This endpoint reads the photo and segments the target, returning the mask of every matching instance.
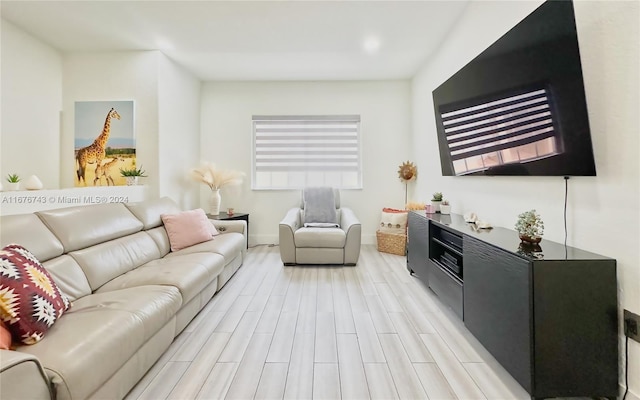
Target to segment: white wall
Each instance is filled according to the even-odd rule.
[[[410,123],[410,83],[406,81],[380,81],[375,82],[210,82],[203,85],[201,116],[201,158],[215,163],[218,167],[243,171],[248,175],[241,188],[222,189],[222,209],[233,206],[237,212],[250,212],[250,244],[278,243],[278,224],[288,209],[299,204],[300,191],[252,191],[250,182],[252,149],[251,115],[361,114],[361,127],[363,166],[363,190],[345,190],[341,192],[342,204],[354,209],[362,223],[364,243],[375,243],[375,231],[382,207],[402,207],[404,203],[404,186],[397,178],[398,167],[409,155]],[[202,206],[206,207],[208,190],[201,184]]]
[[[568,244],[617,259],[618,269],[620,312],[624,307],[640,314],[640,211],[639,117],[639,58],[640,38],[638,24],[639,2],[605,2],[579,1],[575,3],[576,18],[597,173],[597,177],[573,177],[569,182],[568,227]],[[459,213],[474,211],[482,218],[498,226],[513,228],[518,213],[536,207],[545,221],[545,238],[560,242],[564,240],[563,218],[564,184],[562,177],[441,177],[431,93],[434,89],[538,6],[541,2],[501,2],[471,2],[461,19],[430,63],[426,64],[413,80],[413,157],[422,167],[415,193],[426,202],[434,191],[443,191],[452,202],[453,211]],[[640,392],[640,344],[630,341],[630,390],[638,399]],[[621,383],[623,379],[624,351],[621,343]]]
[[[72,188],[75,171],[74,146],[74,102],[97,100],[134,100],[138,163],[143,165],[149,176],[142,182],[148,185],[147,196],[167,195],[175,199],[184,208],[194,208],[198,202],[198,188],[186,179],[186,171],[199,161],[199,134],[200,82],[158,51],[62,54],[7,21],[2,20],[2,71],[0,156],[0,172],[3,180],[8,173],[17,173],[25,179],[33,174],[37,175],[48,189]]]
[[[158,134],[159,130],[158,95],[158,60],[162,53],[155,51],[139,52],[79,53],[65,55],[64,60],[64,95],[63,132],[60,144],[61,155],[60,166],[60,179],[62,187],[73,187],[76,164],[74,156],[74,101],[127,100],[134,100],[134,132],[136,139],[137,165],[143,165],[149,177],[143,179],[142,183],[150,185],[148,193],[151,197],[158,197],[159,187]]]
[[[61,143],[61,180],[63,187],[72,187],[75,165],[73,148],[74,126],[74,102],[100,100],[133,100],[135,116],[134,127],[137,149],[137,164],[143,166],[149,177],[142,180],[148,186],[147,195],[151,198],[166,196],[173,198],[184,208],[194,208],[198,200],[197,188],[187,180],[187,170],[198,161],[199,149],[200,82],[157,50],[135,52],[77,53],[66,55],[64,59],[64,103],[63,132]]]
[[[198,185],[188,179],[188,169],[195,167],[199,163],[200,113],[200,81],[165,56],[160,54],[159,61],[158,101],[159,107],[159,149],[158,156],[159,164],[158,168],[160,180],[159,195],[171,197],[178,202],[183,209],[195,208],[199,202]]]
[[[62,55],[53,48],[37,40],[6,20],[1,19],[1,89],[0,177],[4,183],[7,173],[18,173],[24,180],[34,174],[38,176],[46,188],[59,188],[59,165],[60,113],[62,109]]]

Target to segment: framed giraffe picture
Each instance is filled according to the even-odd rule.
[[[75,165],[74,178],[75,186],[89,186],[126,185],[126,179],[120,175],[120,169],[128,169],[139,168],[136,161],[136,144],[134,132],[134,101],[75,101],[74,116],[75,127],[74,146]]]

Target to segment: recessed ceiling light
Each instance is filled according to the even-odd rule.
[[[366,52],[370,53],[374,53],[378,51],[380,47],[380,41],[376,38],[374,37],[370,37],[364,40],[364,48]]]

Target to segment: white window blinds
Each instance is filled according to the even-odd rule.
[[[360,117],[356,115],[343,115],[341,116],[253,116],[254,152],[254,163],[252,185],[253,189],[278,189],[299,188],[307,186],[331,186],[341,188],[361,188],[360,133]]]

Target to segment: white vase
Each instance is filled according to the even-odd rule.
[[[439,213],[440,211],[440,207],[441,201],[436,201],[432,200],[431,203],[433,208],[433,212],[435,213]]]
[[[126,179],[126,184],[129,186],[138,185],[139,177],[137,176],[127,176]]]
[[[219,215],[220,209],[221,200],[221,196],[218,189],[214,190],[213,189],[209,200],[209,206],[210,214],[215,215]]]
[[[441,215],[442,214],[450,214],[451,208],[451,206],[449,205],[442,205],[441,203],[440,208]]]
[[[43,184],[39,178],[35,175],[31,175],[25,182],[24,185],[25,189],[30,190],[39,190],[43,189]]]
[[[9,182],[7,183],[6,184],[6,190],[11,191],[16,191],[20,190],[20,182]]]

